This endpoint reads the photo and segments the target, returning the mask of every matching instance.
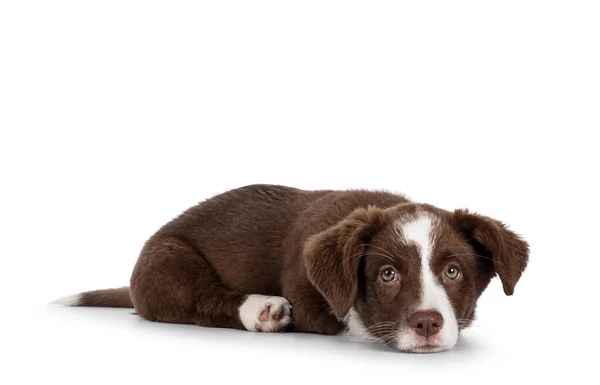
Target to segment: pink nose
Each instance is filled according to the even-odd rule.
[[[419,335],[428,338],[438,333],[443,326],[443,317],[439,312],[435,311],[420,311],[415,313],[410,317],[409,322],[409,326]]]

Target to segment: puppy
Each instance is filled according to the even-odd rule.
[[[402,196],[385,192],[363,191],[307,191],[276,185],[251,185],[218,195],[189,209],[156,232],[145,244],[133,271],[129,287],[88,292],[60,299],[58,303],[76,306],[134,307],[141,317],[153,321],[242,329],[257,332],[291,331],[332,335],[346,333],[381,341],[396,349],[409,352],[435,352],[450,349],[455,345],[460,331],[474,319],[476,302],[493,277],[498,274],[506,295],[511,295],[528,261],[528,244],[499,221],[463,210],[446,211],[427,204],[414,203]]]

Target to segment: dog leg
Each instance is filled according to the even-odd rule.
[[[345,325],[334,316],[329,305],[319,293],[311,285],[303,285],[295,287],[284,287],[283,294],[290,300],[293,305],[293,331],[297,332],[322,334],[329,335],[337,335],[344,331]]]
[[[134,268],[130,283],[131,299],[138,314],[145,319],[161,322],[195,324],[203,326],[245,329],[238,315],[238,310],[246,298],[245,294],[229,290],[220,281],[219,277],[201,254],[194,248],[181,239],[166,235],[159,235],[152,238],[146,243]]]
[[[197,324],[201,326],[231,328],[269,332],[282,330],[291,322],[290,305],[286,298],[253,294],[246,294],[230,290],[222,284],[217,274],[202,255],[183,240],[169,236],[157,236],[147,242],[134,269],[130,285],[132,302],[138,314],[148,320],[173,323]]]

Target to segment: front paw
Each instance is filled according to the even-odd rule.
[[[242,323],[246,329],[250,331],[275,332],[282,330],[291,323],[291,306],[286,298],[281,297],[253,294],[248,296],[239,309],[239,316]]]

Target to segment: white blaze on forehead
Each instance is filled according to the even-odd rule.
[[[439,343],[446,349],[450,348],[456,343],[458,336],[458,327],[452,306],[444,288],[437,280],[431,268],[431,254],[435,240],[434,229],[436,222],[429,214],[424,214],[409,222],[399,224],[402,236],[406,242],[418,245],[421,261],[421,299],[416,311],[432,310],[437,311],[441,314],[444,320],[443,326],[439,333]],[[414,332],[401,332],[399,336],[399,347],[402,349],[410,349],[414,344],[415,337],[413,336]]]

